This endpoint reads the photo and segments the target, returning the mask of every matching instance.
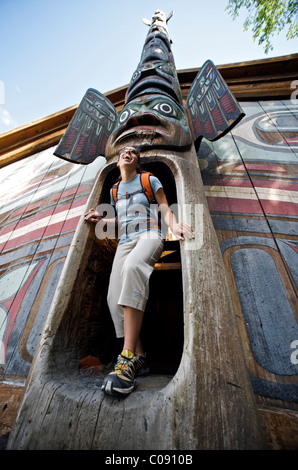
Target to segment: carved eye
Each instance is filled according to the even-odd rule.
[[[119,122],[118,120],[119,126],[121,123],[121,125],[127,121],[131,115],[132,115],[137,111],[130,109],[126,109],[122,111],[119,116]]]
[[[177,117],[177,114],[174,108],[169,103],[165,102],[161,102],[154,106],[153,109],[156,109],[159,113],[164,115],[167,116]]]
[[[167,65],[162,65],[158,67],[159,69],[168,74],[174,75],[173,74],[172,68],[169,65],[165,64]]]

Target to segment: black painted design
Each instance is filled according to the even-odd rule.
[[[298,402],[298,384],[286,384],[276,383],[258,378],[250,374],[250,378],[252,385],[254,393],[270,398],[281,400],[289,402],[294,402],[294,403]]]
[[[86,92],[66,131],[54,153],[57,156],[75,163],[88,164],[92,162],[100,155],[105,156],[105,151],[106,143],[116,121],[117,113],[112,103],[103,95],[96,90],[90,88]]]
[[[190,89],[187,100],[187,106],[190,114],[193,127],[194,138],[200,142],[202,137],[212,141],[219,139],[229,131],[243,118],[244,114],[239,104],[230,91],[227,85],[215,66],[212,61],[207,60],[198,73]]]

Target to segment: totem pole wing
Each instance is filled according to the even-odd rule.
[[[187,108],[193,133],[195,143],[199,144],[202,137],[212,141],[219,139],[235,126],[245,115],[236,99],[232,94],[226,83],[212,61],[208,60],[204,64],[198,73],[190,89],[187,100]]]
[[[117,114],[115,107],[107,98],[95,89],[89,88],[86,92],[64,134],[55,150],[54,155],[74,163],[87,164],[91,163],[100,155],[104,156],[106,144],[109,136],[113,129]]]

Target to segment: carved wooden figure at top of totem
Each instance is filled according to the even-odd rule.
[[[224,266],[204,191],[196,151],[203,137],[216,141],[243,117],[241,109],[212,62],[206,61],[193,83],[185,104],[182,100],[167,27],[168,18],[158,10],[150,21],[145,21],[149,28],[140,61],[128,87],[125,105],[118,115],[114,106],[105,96],[92,88],[87,91],[54,154],[75,163],[88,164],[100,155],[106,156],[107,164],[101,168],[89,198],[88,207],[96,207],[109,192],[116,168],[115,158],[122,147],[132,145],[140,149],[141,161],[163,173],[165,183],[173,184],[176,201],[183,210],[182,216],[192,217],[191,211],[199,205],[203,214],[195,224],[196,238],[177,242],[181,255],[180,288],[182,323],[175,325],[175,304],[176,284],[169,282],[170,273],[165,271],[160,293],[164,298],[153,306],[163,305],[149,339],[156,349],[160,323],[173,323],[172,331],[182,329],[182,355],[173,376],[165,375],[159,386],[150,375],[147,388],[138,388],[123,401],[100,392],[100,385],[84,384],[77,373],[81,350],[86,351],[91,335],[97,345],[101,333],[105,347],[109,341],[102,324],[105,308],[103,300],[111,250],[104,240],[97,241],[92,228],[80,220],[66,260],[32,367],[28,382],[9,443],[9,449],[172,449],[263,449],[263,437],[255,402],[244,359]],[[160,351],[164,350],[168,338],[163,336]]]
[[[118,116],[113,104],[101,93],[91,88],[86,93],[54,154],[76,163],[87,164],[93,161],[97,156],[102,155],[109,159],[117,155],[121,147],[127,145],[137,145],[140,151],[151,149],[165,149],[183,152],[191,147],[194,141],[197,150],[203,136],[211,141],[220,138],[239,122],[244,115],[238,103],[231,93],[225,82],[212,62],[208,60],[202,67],[194,81],[188,95],[185,106],[183,104],[180,86],[174,62],[167,25],[168,18],[159,9],[153,17],[151,23],[146,19],[146,23],[150,25],[138,66],[131,79],[126,96],[126,103]]]

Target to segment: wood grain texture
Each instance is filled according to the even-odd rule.
[[[258,448],[263,445],[253,397],[243,358],[228,292],[214,229],[208,211],[204,213],[204,242],[200,249],[192,250],[190,245],[181,244],[181,249],[184,301],[184,350],[178,370],[166,387],[154,389],[154,380],[147,390],[134,393],[123,401],[99,394],[100,379],[93,387],[94,394],[82,386],[78,372],[79,351],[90,341],[92,320],[90,308],[85,309],[92,297],[89,293],[94,277],[93,270],[103,281],[107,273],[101,270],[99,260],[94,259],[94,251],[90,228],[83,224],[78,229],[67,259],[46,325],[40,347],[30,374],[29,381],[11,438],[10,448],[79,448],[79,441],[73,441],[65,430],[70,420],[80,435],[79,421],[85,423],[91,440],[88,445],[95,449],[129,448],[158,449]],[[207,208],[203,188],[200,182],[195,153],[191,153],[188,160],[179,161],[179,171],[176,160],[162,154],[158,160],[155,153],[155,161],[168,165],[176,181],[178,202],[189,203],[194,197]],[[44,389],[43,394],[49,397],[46,402],[36,406],[36,417],[29,412],[35,424],[24,431],[29,411],[37,399],[36,392]],[[108,170],[104,169],[90,197],[90,204],[95,203]],[[119,415],[125,407],[125,420],[118,420]],[[129,439],[119,442],[118,436],[130,435]],[[185,193],[186,178],[192,190]],[[125,430],[131,429],[133,421],[135,431],[132,435]],[[83,298],[77,286],[85,293]],[[88,443],[81,441],[82,449]],[[67,423],[61,418],[68,415]],[[47,423],[51,423],[49,436]],[[103,316],[104,303],[101,308]]]

